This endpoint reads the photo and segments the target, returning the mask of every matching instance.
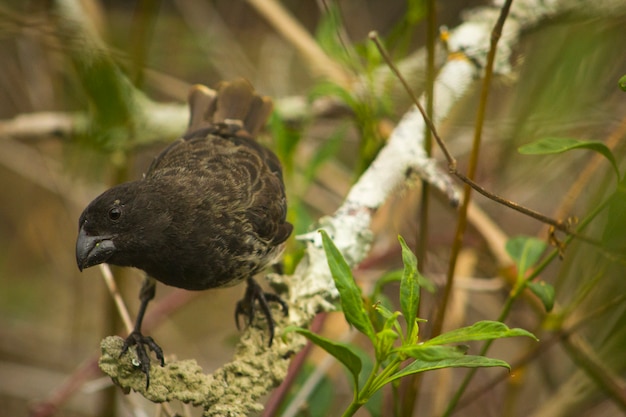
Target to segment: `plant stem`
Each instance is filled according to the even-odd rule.
[[[491,34],[491,42],[489,51],[482,85],[481,96],[476,117],[476,120],[473,143],[466,179],[473,180],[478,163],[478,159],[481,143],[483,126],[486,113],[486,108],[493,74],[493,70],[497,48],[497,44],[501,35],[503,27],[513,0],[507,0],[501,9],[500,14]],[[467,224],[467,211],[470,201],[472,188],[470,184],[466,182],[464,189],[464,196],[460,210],[455,237],[452,246],[446,284],[444,291],[433,326],[432,337],[440,335],[447,307],[454,281],[454,276],[457,259],[463,244],[463,238]]]
[[[396,357],[379,373],[376,372],[380,367],[380,361],[377,360],[364,386],[357,393],[356,391],[352,402],[344,412],[342,416],[345,417],[349,417],[355,414],[357,410],[369,401],[373,394],[386,385],[386,379],[397,370],[401,363],[401,359]]]
[[[435,0],[426,0],[426,43],[427,55],[425,92],[426,98],[426,113],[431,120],[433,119],[435,70],[435,53],[437,29],[437,22],[435,10]],[[416,257],[421,270],[425,270],[429,231],[428,223],[430,206],[431,188],[427,181],[422,181],[422,187],[420,205],[418,235],[416,239]],[[406,383],[406,388],[402,400],[402,416],[410,417],[413,413],[419,392],[421,383],[422,375],[418,373],[411,376]],[[424,149],[427,156],[432,157],[433,133],[425,123],[424,130]],[[417,315],[420,316],[420,310],[418,309]]]
[[[366,393],[368,399],[377,391],[381,388],[388,383],[387,378],[392,374],[396,372],[402,361],[400,358],[396,358],[386,367],[385,367],[381,373],[376,376],[371,385],[368,389],[369,391],[362,390],[362,392]]]
[[[431,120],[433,119],[434,99],[435,61],[436,20],[434,0],[427,0],[426,5],[427,14],[426,21],[427,25],[426,36],[427,61],[426,70],[426,83],[425,87],[426,103],[426,113]],[[430,186],[426,181],[422,181],[422,189],[421,208],[419,216],[419,234],[417,237],[416,255],[419,265],[424,268],[426,256],[426,250],[428,238],[428,217],[430,194]],[[424,149],[427,156],[430,157],[432,153],[432,132],[425,124],[424,129]]]
[[[349,417],[353,416],[356,412],[363,404],[359,402],[357,398],[354,398],[352,402],[342,415],[342,417]]]
[[[361,406],[367,402],[368,397],[363,402],[363,397],[365,396],[377,375],[377,372],[380,367],[380,363],[377,359],[371,372],[365,384],[361,390],[358,390],[358,386],[354,388],[354,394],[352,402],[344,412],[342,416],[347,417],[354,415]]]

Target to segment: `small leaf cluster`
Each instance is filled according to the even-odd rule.
[[[483,321],[439,335],[429,340],[421,341],[419,337],[419,324],[422,320],[417,318],[420,299],[420,284],[427,281],[418,271],[416,258],[403,239],[399,236],[404,267],[400,280],[400,311],[392,311],[379,302],[369,307],[354,279],[349,266],[326,232],[321,230],[323,244],[330,270],[339,293],[342,310],[348,323],[370,340],[374,353],[374,365],[368,375],[361,375],[364,369],[363,363],[355,348],[347,344],[333,341],[313,333],[307,329],[292,327],[285,330],[300,333],[333,356],[348,369],[353,381],[354,392],[352,402],[342,415],[350,416],[363,406],[385,385],[397,383],[403,377],[431,370],[456,367],[476,368],[481,367],[511,367],[502,360],[466,354],[467,350],[466,342],[497,339],[516,336],[535,337],[524,329],[511,329],[501,322]],[[373,308],[380,317],[373,317],[367,312]]]
[[[522,236],[518,236],[507,241],[505,248],[508,254],[512,257],[517,269],[517,278],[512,293],[516,295],[520,293],[523,289],[527,288],[538,297],[547,312],[551,311],[554,305],[555,297],[555,291],[553,286],[542,280],[533,281],[534,276],[533,269],[540,259],[546,248],[546,243],[539,239],[532,237]]]

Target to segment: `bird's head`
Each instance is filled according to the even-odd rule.
[[[146,195],[142,192],[140,182],[129,182],[114,187],[104,192],[90,203],[82,213],[79,220],[79,231],[76,246],[76,256],[77,264],[80,270],[105,262],[123,266],[133,266],[132,258],[141,243],[143,223],[146,215],[145,206],[149,206],[146,202]]]

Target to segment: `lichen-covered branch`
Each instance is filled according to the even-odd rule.
[[[167,361],[164,367],[153,365],[151,369],[151,383],[147,391],[145,375],[135,366],[138,362],[133,348],[127,354],[120,356],[124,340],[117,336],[111,336],[104,339],[101,345],[102,353],[99,363],[100,367],[118,385],[126,392],[133,390],[140,393],[147,399],[156,403],[168,402],[176,400],[204,407],[206,416],[246,416],[262,409],[259,399],[271,389],[281,383],[286,374],[290,358],[304,345],[304,340],[295,334],[290,334],[284,341],[277,337],[271,349],[267,347],[265,335],[266,330],[261,328],[252,328],[244,334],[237,346],[233,360],[211,374],[206,374],[195,360]],[[281,313],[276,311],[276,318]]]

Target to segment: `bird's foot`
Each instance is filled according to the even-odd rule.
[[[146,350],[146,346],[155,353],[156,358],[160,361],[161,366],[164,366],[164,359],[163,352],[160,346],[156,343],[152,337],[143,335],[138,331],[133,331],[125,340],[120,356],[120,357],[126,353],[131,346],[136,346],[136,351],[140,369],[146,376],[146,391],[149,387],[150,381],[150,358]]]
[[[274,335],[275,323],[269,306],[269,302],[275,302],[279,304],[284,314],[288,315],[288,306],[279,296],[273,293],[266,293],[254,279],[250,278],[247,281],[248,283],[244,298],[237,303],[235,313],[235,319],[238,330],[240,328],[240,323],[239,318],[242,314],[248,317],[248,324],[251,324],[256,312],[258,306],[267,320],[270,337],[269,340],[269,346],[271,346],[273,341]]]

